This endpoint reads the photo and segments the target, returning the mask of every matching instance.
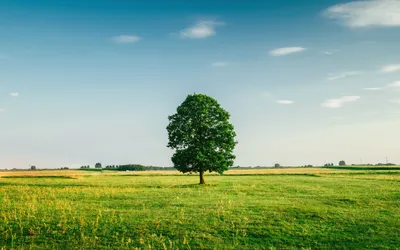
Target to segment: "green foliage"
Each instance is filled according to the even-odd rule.
[[[138,164],[126,164],[124,165],[109,165],[105,166],[105,170],[124,171],[147,171],[164,170],[162,171],[169,170],[176,170],[172,167],[168,167],[152,166],[146,166]]]
[[[36,166],[33,166],[33,165],[29,168],[32,170],[36,170]]]
[[[146,169],[146,167],[142,165],[136,164],[130,164],[128,165],[120,165],[118,168],[119,171],[145,171]]]
[[[95,168],[102,168],[102,167],[101,163],[96,163],[95,166]]]
[[[339,166],[346,166],[346,164],[344,160],[342,160],[339,162]]]
[[[235,157],[233,151],[236,145],[234,127],[229,121],[230,116],[228,112],[224,110],[216,100],[204,94],[195,94],[187,96],[184,102],[178,107],[176,113],[168,117],[170,123],[167,127],[169,140],[168,147],[176,150],[172,158],[175,168],[184,173],[189,173],[196,172],[200,173],[200,183],[204,184],[203,173],[207,171],[212,172],[217,172],[221,174],[233,165]]]
[[[106,168],[104,169],[109,170],[118,170],[119,166],[115,165],[108,165],[104,167]]]
[[[273,166],[276,168],[280,168],[281,167],[280,164],[277,163]]]

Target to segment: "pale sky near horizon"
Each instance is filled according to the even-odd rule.
[[[101,0],[36,0],[2,0],[0,4],[0,168],[26,168],[31,164],[41,168],[75,167],[100,162],[105,165],[135,163],[147,165],[171,166],[172,151],[166,148],[168,115],[172,115],[188,94],[202,93],[215,97],[231,115],[231,120],[237,132],[236,165],[244,166],[299,165],[311,164],[316,165],[344,160],[348,163],[375,163],[388,161],[400,164],[400,0],[369,0],[365,1],[321,0],[300,1],[294,0],[271,1],[221,0],[188,1],[184,0],[141,0],[123,1]]]

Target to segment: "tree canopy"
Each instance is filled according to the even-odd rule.
[[[235,157],[233,153],[236,144],[235,137],[234,126],[229,122],[230,114],[220,106],[220,104],[213,98],[203,94],[188,95],[184,102],[178,107],[176,113],[168,117],[169,121],[167,128],[169,140],[168,147],[175,150],[172,160],[175,168],[184,173],[189,173],[196,172],[200,174],[200,184],[205,184],[203,172],[217,172],[221,174],[231,166],[233,165]]]

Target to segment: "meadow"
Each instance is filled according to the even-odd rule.
[[[207,185],[199,186],[197,175],[184,175],[174,171],[116,172],[111,171],[93,172],[77,170],[50,171],[0,171],[0,249],[400,249],[400,170],[396,168],[365,169],[361,168],[294,168],[290,169],[267,169],[231,170],[222,175],[206,175]]]

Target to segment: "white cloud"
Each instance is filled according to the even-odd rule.
[[[221,22],[209,21],[198,21],[194,26],[190,27],[187,28],[181,31],[180,34],[181,38],[202,39],[213,36],[216,34],[216,26],[220,26],[225,24]]]
[[[388,101],[391,103],[396,104],[400,104],[400,100],[393,99]]]
[[[2,108],[0,108],[0,113],[5,112],[6,112],[6,109]]]
[[[131,35],[119,35],[121,36],[116,36],[112,38],[113,41],[118,44],[125,44],[138,42],[141,38],[137,36]]]
[[[364,90],[373,91],[381,90],[381,88],[377,87],[367,87],[369,88],[364,88]]]
[[[325,17],[337,20],[346,26],[351,28],[374,27],[400,27],[400,0],[368,0],[366,1],[354,1],[347,3],[335,5],[327,9],[324,13]]]
[[[220,61],[222,62],[215,62],[211,64],[213,67],[224,67],[228,65],[228,62],[224,62]]]
[[[393,82],[387,85],[387,87],[400,87],[400,81],[397,81]]]
[[[381,72],[384,73],[390,73],[398,71],[400,71],[400,64],[396,64],[398,65],[389,65],[382,67]]]
[[[360,99],[360,96],[346,96],[339,98],[335,99],[331,99],[327,100],[321,104],[321,106],[329,108],[338,108],[342,107],[345,103],[352,102],[354,102]]]
[[[273,56],[278,56],[289,55],[289,54],[301,52],[306,50],[306,48],[300,47],[283,47],[285,48],[280,48],[269,51],[269,54]]]
[[[19,95],[19,93],[17,92],[12,92],[14,93],[10,93],[10,96],[14,97],[18,97]]]
[[[328,51],[324,51],[326,52],[323,52],[323,54],[328,55],[332,55],[333,53]]]
[[[343,78],[345,78],[349,76],[355,76],[364,74],[364,72],[360,71],[349,71],[351,72],[346,72],[334,74],[329,74],[327,78],[325,79],[329,81],[337,80]]]
[[[294,102],[295,101],[287,100],[277,100],[276,102],[279,104],[284,104],[288,105],[289,104],[293,104]]]

